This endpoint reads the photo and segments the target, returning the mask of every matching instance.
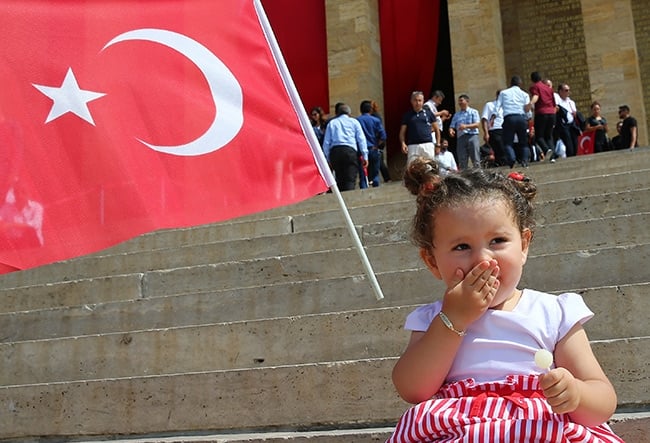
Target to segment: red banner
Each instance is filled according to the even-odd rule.
[[[3,31],[0,71],[3,91],[0,95],[0,263],[7,269],[23,269],[96,251],[148,231],[210,223],[299,201],[324,191],[333,181],[285,67],[258,0],[202,0],[143,2],[18,0],[4,0],[0,5],[0,27]]]
[[[438,34],[440,15],[440,0],[380,0],[379,5],[379,13],[381,40],[382,71],[385,115],[384,122],[389,139],[388,151],[401,155],[401,145],[398,137],[401,119],[404,113],[411,109],[410,96],[413,91],[422,90],[427,101],[431,94],[438,48]]]
[[[290,72],[305,108],[309,110],[317,105],[321,107],[330,114],[326,15],[325,0],[262,0],[262,4],[270,22]]]

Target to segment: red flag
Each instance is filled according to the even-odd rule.
[[[578,142],[577,155],[585,155],[594,153],[595,143],[595,132],[584,132],[578,136]]]
[[[0,106],[0,263],[6,268],[23,269],[96,251],[151,230],[209,223],[300,201],[323,191],[334,182],[284,64],[258,0],[199,0],[146,2],[18,0],[3,0],[0,6],[0,27],[3,31]]]

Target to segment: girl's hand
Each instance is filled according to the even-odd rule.
[[[554,412],[559,414],[570,413],[576,410],[580,403],[580,392],[576,378],[565,368],[559,367],[539,376],[539,383],[548,402]]]
[[[460,268],[456,272],[455,278],[451,283],[444,296],[442,310],[450,319],[457,329],[464,330],[487,310],[496,294],[500,283],[498,279],[499,268],[496,260],[485,261],[481,262],[476,266],[465,276]]]

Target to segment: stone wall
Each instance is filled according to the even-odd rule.
[[[504,87],[506,78],[506,66],[504,58],[504,42],[502,31],[501,15],[499,11],[499,0],[487,0],[478,2],[474,0],[449,0],[449,18],[451,38],[452,66],[454,77],[455,97],[461,94],[469,94],[471,107],[477,108],[480,114],[485,103],[494,99],[496,90]]]
[[[587,63],[587,54],[580,0],[539,0],[522,2],[513,0],[501,0],[504,42],[504,54],[506,61],[508,78],[517,73],[524,79],[525,88],[530,84],[530,72],[539,71],[543,77],[552,79],[555,90],[560,83],[570,84],[572,97],[580,111],[586,112],[591,102],[591,93],[590,80]]]
[[[605,0],[582,0],[582,10],[585,27],[588,69],[591,81],[591,99],[600,101],[604,116],[610,121],[610,136],[616,135],[614,123],[618,121],[617,109],[622,103],[630,106],[632,115],[639,120],[639,144],[648,145],[647,121],[644,102],[650,98],[647,94],[650,84],[640,67],[640,58],[636,48],[645,47],[646,51],[650,50],[650,41],[647,35],[643,35],[638,28],[635,33],[635,25],[645,20],[646,33],[650,16],[647,10],[632,6],[639,3],[626,0],[613,2]]]
[[[642,99],[637,104],[641,107],[632,109],[633,115],[637,117],[639,124],[641,144],[648,145],[648,128],[650,128],[650,95],[650,9],[645,2],[634,1],[630,1],[632,15],[635,32],[634,39],[636,43],[636,53],[633,58],[639,62],[639,77],[641,78],[640,91]]]
[[[379,27],[378,7],[377,0],[326,0],[327,41],[329,64],[329,83],[331,111],[337,102],[345,102],[350,105],[354,115],[358,114],[360,102],[365,99],[374,100],[383,106],[383,92]]]

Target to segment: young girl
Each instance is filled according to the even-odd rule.
[[[405,175],[405,185],[417,198],[417,210],[413,225],[413,238],[427,267],[447,288],[442,300],[416,309],[407,318],[405,328],[412,331],[408,346],[393,369],[393,383],[404,400],[416,404],[404,414],[388,442],[622,442],[605,424],[616,408],[617,400],[614,390],[593,354],[582,324],[593,316],[579,294],[567,293],[557,296],[517,287],[526,261],[534,227],[532,200],[537,192],[534,184],[515,172],[506,177],[499,173],[475,168],[441,177],[435,160],[417,159],[410,164]],[[554,362],[549,370],[535,366],[535,354],[540,348],[553,352]]]

